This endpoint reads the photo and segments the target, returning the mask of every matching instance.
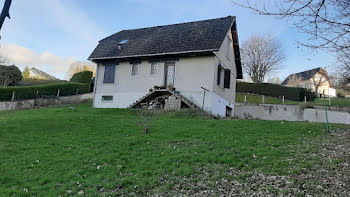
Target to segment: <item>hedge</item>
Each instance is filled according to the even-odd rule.
[[[285,99],[296,101],[303,101],[305,96],[307,97],[307,100],[312,101],[316,98],[316,95],[308,89],[296,87],[288,87],[275,84],[265,83],[255,83],[237,82],[237,92],[258,94],[275,97],[281,98],[285,95]]]
[[[90,84],[77,83],[71,82],[65,82],[67,83],[62,83],[50,84],[34,86],[26,86],[6,87],[0,88],[0,101],[11,101],[13,92],[15,92],[15,100],[31,99],[39,97],[52,97],[57,95],[58,89],[60,90],[60,96],[64,96],[75,95],[76,93],[80,94],[87,93],[90,91]]]
[[[90,71],[83,71],[78,73],[77,73],[72,76],[70,80],[70,82],[85,83],[91,83],[91,80],[93,76],[93,73]]]

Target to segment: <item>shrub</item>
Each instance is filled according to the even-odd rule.
[[[70,82],[85,83],[89,83],[90,85],[93,75],[94,74],[90,71],[83,71],[75,74],[71,77]]]
[[[312,92],[311,91],[304,88],[292,87],[287,87],[275,84],[265,83],[255,83],[237,82],[237,92],[258,94],[275,97],[281,98],[285,95],[285,99],[296,101],[303,101],[305,96],[307,97],[307,100],[312,101],[316,98],[316,95]]]
[[[22,75],[21,71],[15,65],[9,66],[0,65],[0,86],[14,86],[18,85],[23,78]]]
[[[26,86],[10,87],[6,87],[0,88],[0,101],[8,101],[12,99],[12,95],[14,90],[15,92],[15,96],[16,100],[29,99],[31,99],[39,97],[43,97],[56,96],[57,94],[58,89],[60,89],[60,96],[65,96],[74,95],[77,93],[79,94],[88,93],[90,89],[89,84],[88,84],[68,82],[66,83],[62,83],[50,84],[34,86]]]
[[[31,79],[26,79],[22,80],[20,84],[18,85],[23,86],[33,86],[49,84],[54,84],[66,82],[68,81],[60,80],[45,80],[30,78]]]

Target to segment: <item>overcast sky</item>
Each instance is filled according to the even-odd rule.
[[[311,53],[306,49],[298,46],[297,41],[308,38],[291,27],[286,21],[279,21],[272,17],[255,15],[248,10],[234,6],[230,0],[110,0],[14,0],[10,11],[11,19],[6,21],[1,32],[0,53],[8,57],[10,61],[22,69],[26,66],[39,68],[59,78],[64,79],[69,65],[75,61],[86,60],[101,39],[112,34],[124,29],[128,29],[162,25],[224,17],[230,15],[237,16],[237,21],[239,38],[241,44],[252,35],[269,33],[281,40],[287,53],[287,59],[284,69],[270,77],[278,76],[283,80],[288,74],[318,67],[327,67],[331,69],[335,62],[335,58],[325,52]],[[0,0],[1,7],[5,0]]]

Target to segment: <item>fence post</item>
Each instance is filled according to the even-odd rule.
[[[78,93],[79,89],[77,87],[76,91],[76,95],[78,95]]]
[[[12,103],[15,99],[15,91],[13,91],[12,97],[11,101],[12,99]]]
[[[265,98],[263,94],[262,97],[262,104],[265,104]]]
[[[304,101],[305,105],[307,102],[307,98],[308,97],[304,96]]]
[[[246,105],[247,101],[247,96],[245,94],[244,98],[244,102]]]
[[[283,105],[285,104],[285,96],[282,97]]]
[[[57,97],[61,96],[60,95],[60,89],[58,89],[57,93]]]
[[[331,106],[331,97],[329,95],[329,106]]]

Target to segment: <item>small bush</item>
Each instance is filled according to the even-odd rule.
[[[10,101],[12,98],[13,91],[15,91],[15,100],[31,99],[39,97],[50,96],[56,96],[57,94],[58,89],[60,89],[60,96],[64,96],[75,95],[76,93],[80,94],[87,93],[90,91],[90,84],[67,82],[67,83],[45,84],[47,85],[30,86],[8,87],[0,88],[0,101]]]
[[[72,76],[70,80],[70,82],[85,83],[86,83],[90,84],[93,76],[93,73],[90,71],[83,71],[78,73],[77,73]]]
[[[316,97],[316,95],[312,92],[311,91],[304,88],[292,87],[287,87],[275,84],[265,83],[255,83],[237,82],[237,92],[248,93],[258,94],[275,97],[280,98],[284,97],[285,95],[285,99],[296,101],[303,101],[305,96],[306,96],[308,101],[313,101]]]

